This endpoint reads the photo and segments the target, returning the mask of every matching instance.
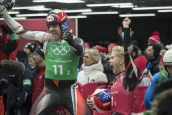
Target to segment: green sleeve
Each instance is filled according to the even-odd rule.
[[[168,72],[166,70],[162,70],[161,72],[160,70],[160,76],[158,78],[158,84],[160,84],[166,81],[167,79],[168,81]]]
[[[14,33],[10,34],[10,38],[11,42],[13,40],[18,40],[18,35]]]

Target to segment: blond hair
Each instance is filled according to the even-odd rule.
[[[122,46],[115,46],[114,48],[113,46],[112,53],[112,54],[116,54],[114,55],[120,58],[123,59],[124,59],[124,47]]]
[[[96,63],[98,63],[101,59],[100,54],[97,49],[93,48],[88,48],[90,49],[86,49],[84,53],[89,53],[92,60]]]

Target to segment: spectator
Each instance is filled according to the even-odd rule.
[[[99,52],[95,49],[86,49],[86,52],[85,50],[83,60],[83,64],[82,66],[83,70],[81,70],[78,74],[77,78],[77,82],[81,83],[83,85],[90,82],[107,82],[107,77],[103,72],[103,66],[101,62],[101,58]]]
[[[147,71],[145,72],[149,73],[150,71],[151,76],[155,74],[157,72],[159,72],[159,67],[158,69],[159,62],[161,58],[160,53],[161,49],[159,45],[155,44],[149,44],[147,48],[146,49],[145,54],[147,61],[146,67]]]
[[[37,43],[31,42],[30,42],[26,44],[24,48],[25,53],[26,52],[28,58],[29,56],[30,55],[34,52],[37,47]]]
[[[0,58],[0,62],[5,59],[15,60],[16,56],[16,52],[15,52],[17,48],[18,44],[17,45],[18,35],[12,32],[7,25],[0,25],[0,56],[1,54]]]
[[[159,63],[159,66],[160,72],[155,73],[151,78],[151,80],[145,93],[144,102],[145,108],[150,109],[151,109],[152,103],[154,99],[154,90],[157,85],[165,81],[166,80],[167,80],[168,73],[167,73],[163,64],[163,60],[162,57]]]
[[[108,61],[108,57],[106,53],[107,53],[107,48],[103,47],[99,45],[95,45],[93,48],[97,49],[99,52],[101,57],[101,61],[103,65],[104,70],[103,73],[105,73],[107,77],[109,82],[115,77],[112,75],[113,73],[111,69],[110,65]]]
[[[44,86],[45,76],[45,59],[43,50],[41,48],[37,48],[34,53],[34,56],[35,62],[38,67],[36,69],[36,76],[35,76],[33,81],[34,81],[32,96],[32,105],[33,105],[35,101],[38,97],[42,91]]]
[[[29,67],[27,60],[27,56],[26,52],[22,50],[18,50],[16,56],[16,61],[20,61],[21,62],[27,67]]]
[[[28,66],[30,67],[28,67],[32,72],[34,77],[36,73],[36,65],[33,53],[32,56],[31,54],[28,58]]]
[[[26,67],[25,66],[25,70],[24,72],[21,76],[17,76],[21,78],[20,79],[17,84],[18,85],[17,87],[12,84],[10,84],[7,90],[7,115],[19,115],[17,114],[24,115],[28,115],[31,107],[31,99],[32,87],[32,83],[33,85],[32,80],[33,76],[30,70]],[[23,51],[18,51],[17,54],[16,60],[20,61],[18,62],[22,62],[26,61],[26,53]]]
[[[153,35],[149,37],[148,40],[148,45],[151,44],[156,44],[160,46],[162,50],[163,48],[164,50],[164,45],[162,44],[159,34],[159,32],[155,31],[151,34]]]
[[[145,56],[142,55],[137,57],[134,59],[134,61],[138,70],[138,75],[139,73],[138,77],[139,79],[138,80],[138,84],[141,86],[148,86],[150,82],[150,76],[148,75],[144,75],[145,70],[144,72],[145,69],[147,60],[146,60]]]

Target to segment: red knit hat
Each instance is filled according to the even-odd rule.
[[[139,57],[135,58],[134,63],[135,61],[136,68],[140,71],[140,75],[139,73],[138,78],[140,78],[142,74],[143,73],[145,68],[146,68],[146,64],[147,60],[146,60],[145,56],[137,56]]]
[[[107,48],[103,47],[99,45],[95,45],[97,46],[92,47],[98,50],[100,54],[101,53],[106,53],[107,52]]]
[[[137,68],[142,71],[146,68],[146,64],[147,60],[146,60],[145,56],[141,56],[137,57],[134,61]]]
[[[159,44],[160,42],[160,37],[158,32],[156,31],[154,31],[152,35],[152,36],[149,37],[148,42],[150,43],[154,43]]]
[[[117,45],[116,43],[109,43],[108,46],[108,53],[111,53],[114,46],[118,46]]]
[[[108,46],[109,47],[117,46],[117,44],[115,43],[109,43]]]

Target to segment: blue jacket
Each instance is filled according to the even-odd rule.
[[[144,104],[145,108],[150,109],[151,108],[154,97],[154,89],[155,87],[158,83],[158,79],[160,75],[160,72],[159,72],[157,73],[156,73],[152,76],[151,81],[146,91],[144,98]]]

